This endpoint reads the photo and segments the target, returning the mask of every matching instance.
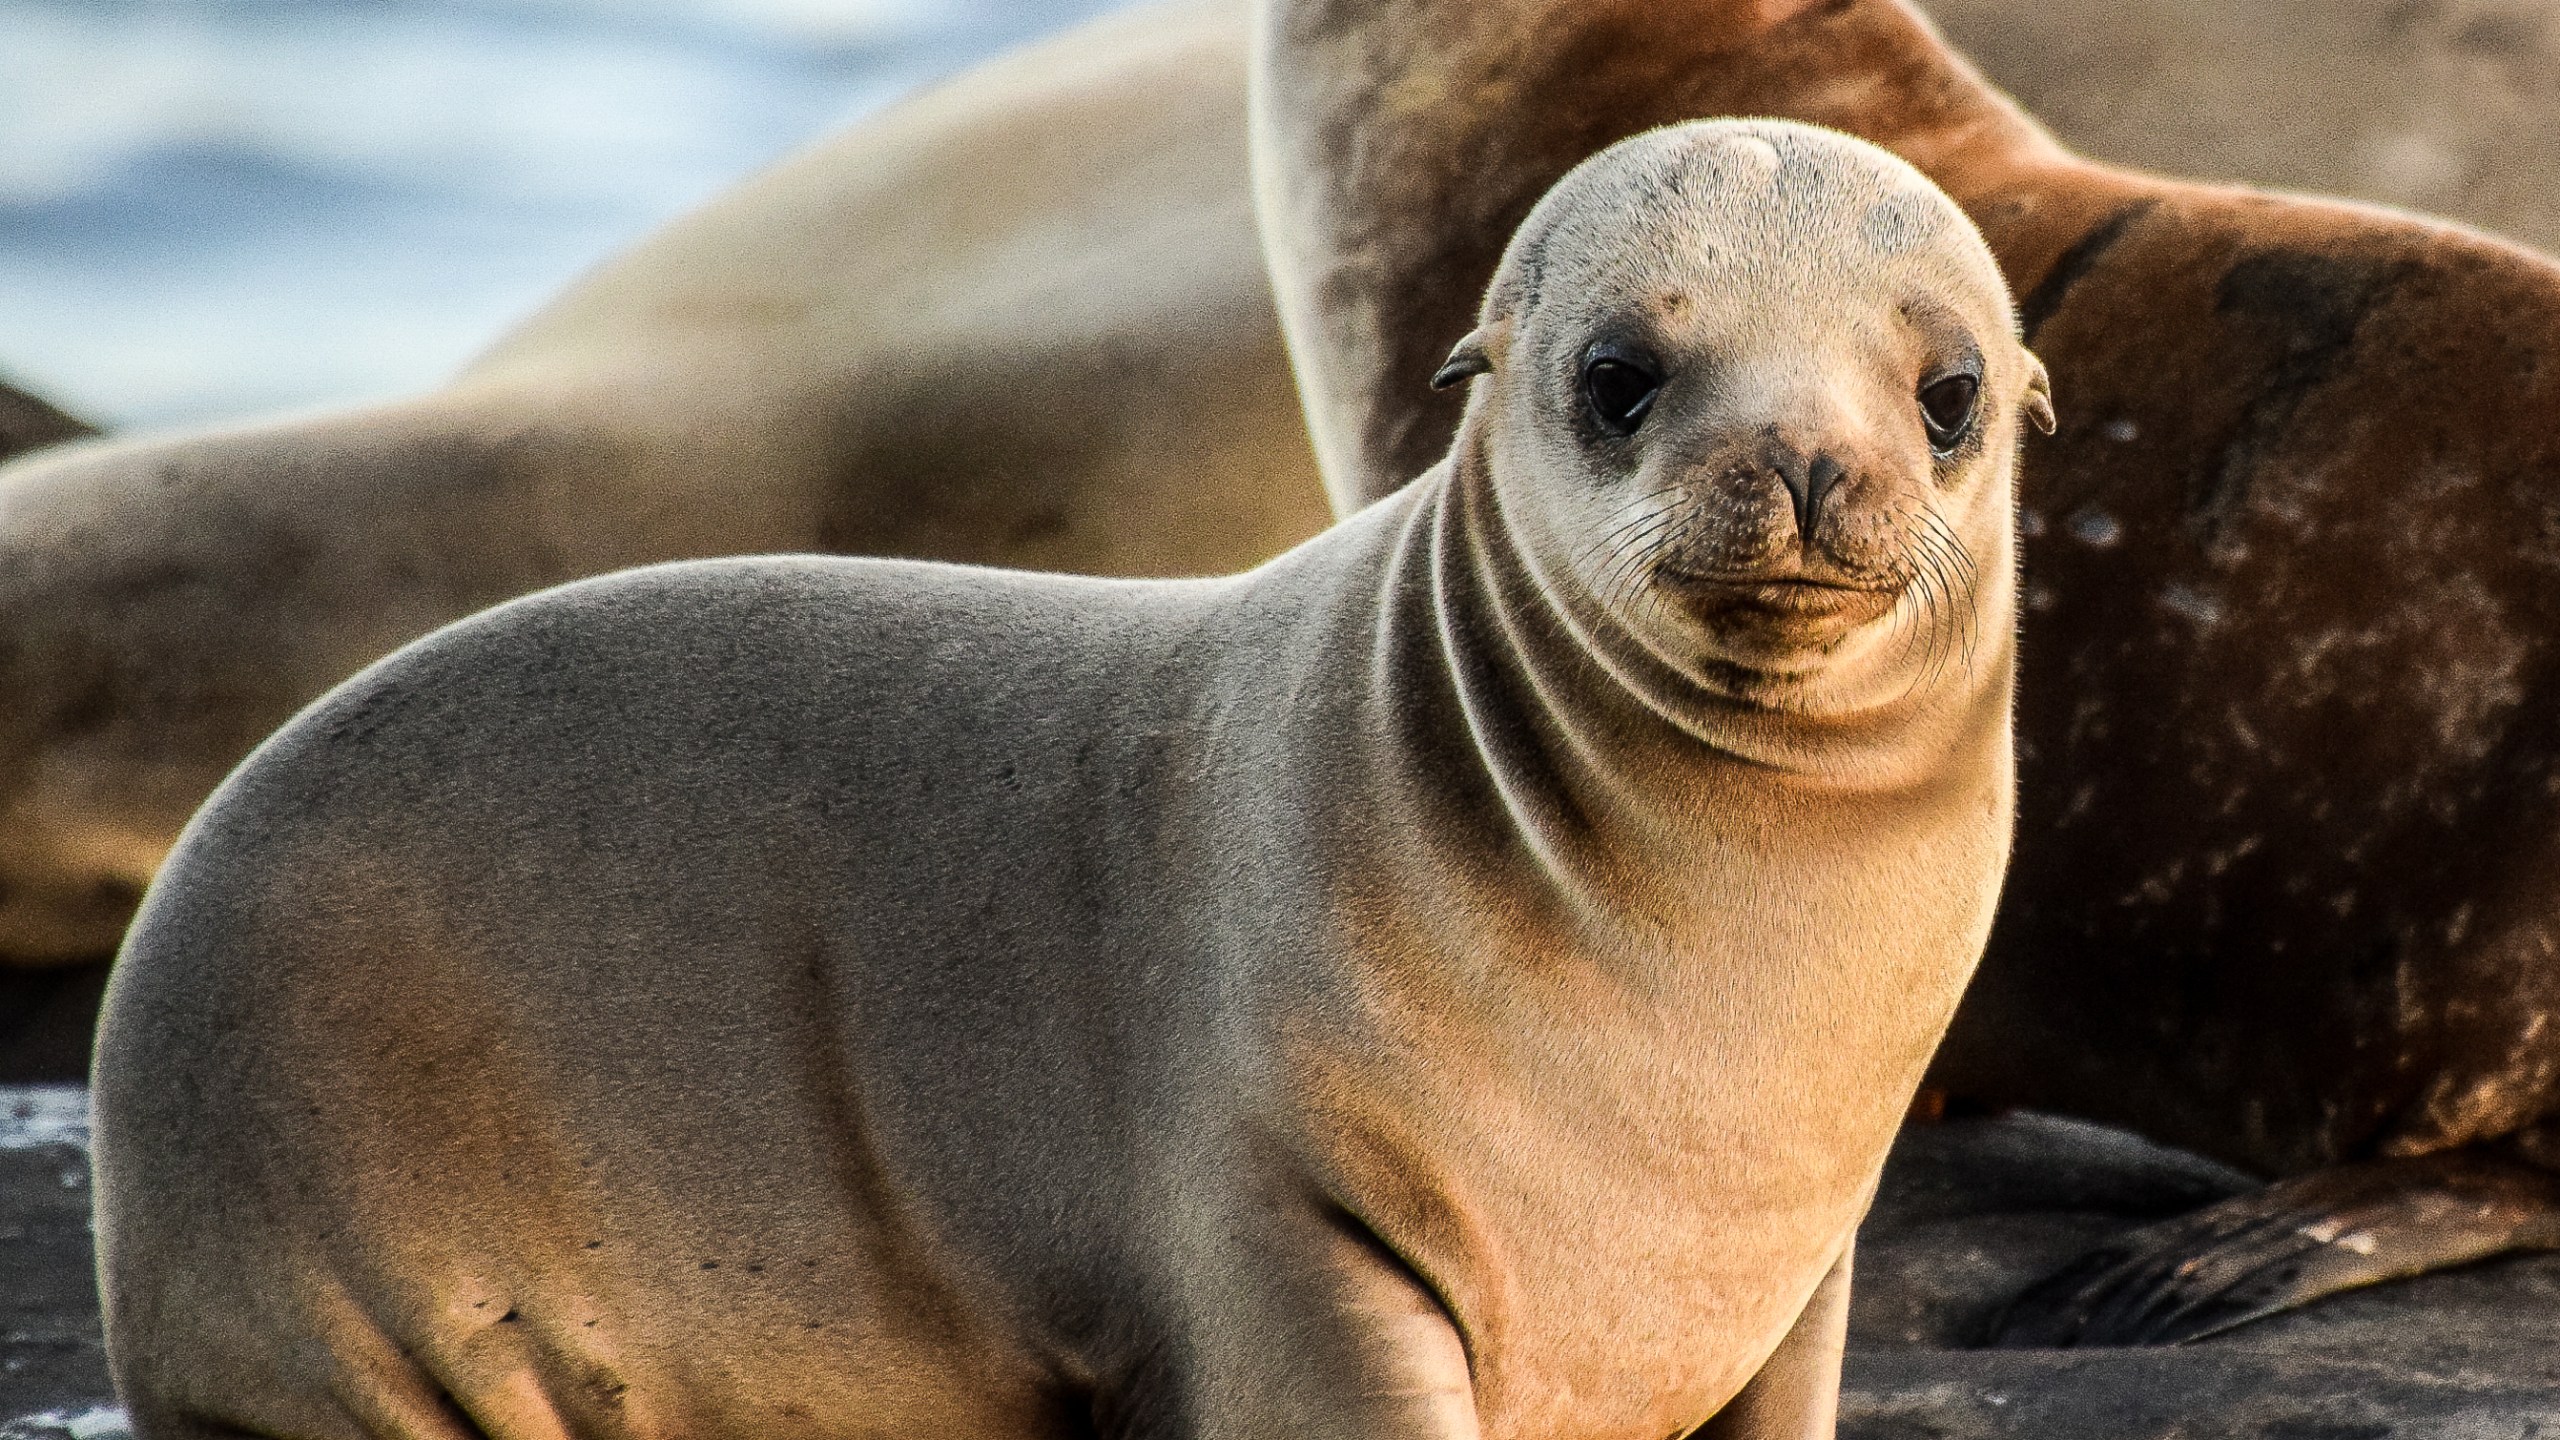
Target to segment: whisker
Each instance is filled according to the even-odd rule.
[[[1660,512],[1660,523],[1641,530],[1613,561],[1603,577],[1605,592],[1613,603],[1622,604],[1634,598],[1636,589],[1655,572],[1663,554],[1687,544],[1700,518],[1695,505],[1679,504]]]
[[[1942,516],[1931,510],[1928,515],[1931,527],[1941,547],[1952,557],[1967,591],[1971,591],[1979,582],[1979,567],[1968,549]],[[1975,606],[1965,605],[1959,618],[1964,644],[1964,663],[1969,667],[1973,663],[1979,640],[1978,612]]]
[[[1946,642],[1933,667],[1932,680],[1949,661],[1970,665],[1973,642],[1969,633],[1970,606],[1955,603],[1959,588],[1969,589],[1969,581],[1964,577],[1964,559],[1931,514],[1924,529],[1939,579],[1940,601]]]
[[[1593,577],[1593,590],[1603,603],[1614,607],[1624,603],[1650,561],[1666,547],[1666,537],[1675,542],[1684,527],[1684,518],[1678,511],[1665,511],[1653,517],[1651,522],[1625,538]],[[1630,586],[1629,594],[1619,594],[1621,585]]]
[[[1575,559],[1576,568],[1591,576],[1593,591],[1605,601],[1609,600],[1615,574],[1630,554],[1642,550],[1647,541],[1678,522],[1679,506],[1644,511],[1623,522],[1584,549]],[[1675,493],[1678,487],[1664,486],[1639,499],[1639,503]]]
[[[1578,566],[1586,564],[1602,551],[1611,548],[1620,537],[1630,530],[1657,520],[1675,511],[1677,507],[1640,510],[1634,515],[1587,546],[1573,561]],[[1630,504],[1639,506],[1676,494],[1681,487],[1675,485],[1664,485],[1635,498]]]
[[[1906,666],[1913,660],[1913,650],[1925,636],[1932,610],[1927,589],[1927,578],[1910,513],[1906,508],[1891,517],[1904,542],[1888,567],[1887,575],[1900,593],[1896,607],[1896,646],[1892,655],[1893,663]]]

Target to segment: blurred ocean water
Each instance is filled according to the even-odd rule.
[[[434,383],[586,268],[757,167],[906,92],[1000,50],[1108,9],[1116,0],[0,0],[0,373],[118,428],[156,428],[405,393]]]

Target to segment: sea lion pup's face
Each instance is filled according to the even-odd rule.
[[[1978,233],[1954,204],[1916,170],[1878,148],[1834,132],[1778,121],[1716,121],[1670,127],[1623,141],[1576,168],[1540,202],[1513,241],[1489,291],[1480,328],[1461,343],[1436,383],[1489,372],[1470,414],[1504,517],[1552,593],[1561,588],[1697,683],[1735,698],[1799,708],[1858,702],[1964,661],[1988,619],[2008,623],[2012,467],[2020,419],[2051,427],[2044,368],[2020,345],[2004,279]]]

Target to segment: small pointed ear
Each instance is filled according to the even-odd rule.
[[[2028,355],[2029,380],[2022,403],[2024,417],[2041,433],[2049,436],[2057,431],[2057,419],[2051,396],[2051,383],[2047,369],[2036,357]]]
[[[1474,376],[1490,373],[1493,367],[1490,352],[1491,336],[1488,327],[1473,331],[1459,341],[1445,362],[1431,377],[1430,384],[1435,391],[1449,389]]]

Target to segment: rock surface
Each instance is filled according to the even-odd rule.
[[[57,1440],[67,1426],[111,1405],[92,1270],[86,1094],[73,1087],[0,1088],[0,1440]],[[19,1418],[50,1411],[60,1423],[50,1428]],[[99,1432],[87,1427],[75,1433],[83,1440]]]
[[[1845,1440],[2187,1440],[2224,1436],[2284,1440],[2560,1440],[2560,1256],[2510,1260],[2364,1292],[2186,1347],[2136,1351],[1980,1351],[1968,1347],[2008,1297],[2082,1249],[2116,1232],[2233,1193],[2251,1182],[2214,1164],[2093,1126],[2043,1116],[2019,1115],[1914,1128],[1901,1139],[1861,1246],[1842,1428]],[[78,1089],[0,1089],[0,1440],[114,1440],[124,1434],[107,1379],[90,1270],[85,1109]]]

